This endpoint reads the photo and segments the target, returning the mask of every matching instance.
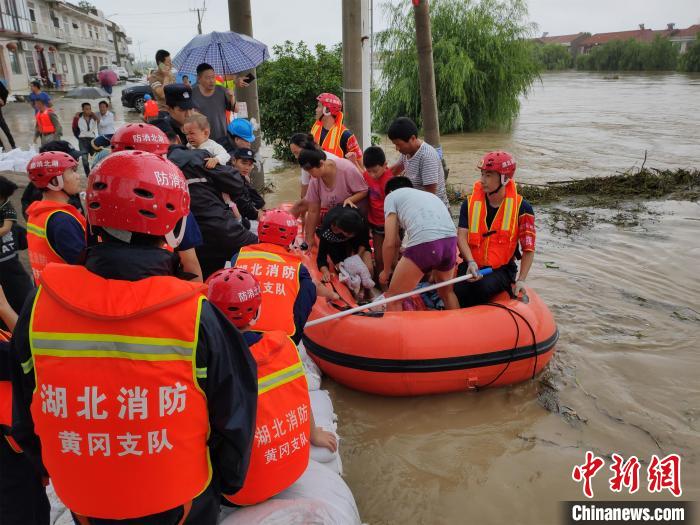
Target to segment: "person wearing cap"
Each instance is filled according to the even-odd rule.
[[[342,110],[342,102],[339,97],[331,93],[322,93],[316,99],[318,103],[315,110],[315,116],[316,120],[310,132],[314,139],[315,143],[320,145],[323,150],[342,158],[346,158],[358,165],[360,172],[364,171],[361,161],[362,157],[362,151],[355,136],[343,123],[344,116]]]
[[[143,118],[146,123],[151,119],[158,117],[159,111],[157,103],[153,100],[150,94],[145,94],[144,97]]]
[[[239,172],[243,178],[244,183],[246,190],[255,209],[258,210],[258,217],[253,218],[247,217],[252,220],[259,220],[265,205],[265,200],[251,184],[250,175],[255,164],[255,154],[250,148],[237,148],[233,154],[233,165]]]
[[[192,96],[192,88],[182,84],[170,84],[164,87],[165,99],[165,105],[167,113],[165,118],[178,136],[181,144],[187,144],[187,139],[186,135],[182,129],[188,117],[190,117],[195,107]]]
[[[250,149],[255,141],[254,129],[252,124],[248,119],[240,118],[236,118],[229,124],[227,129],[230,141],[228,149],[234,150],[240,148],[246,148]]]
[[[56,140],[45,144],[39,149],[39,153],[54,151],[66,153],[73,157],[76,161],[80,159],[81,155],[80,151],[73,148],[69,142],[62,140]],[[21,201],[22,215],[27,219],[27,209],[33,202],[42,200],[43,192],[30,181],[27,185],[21,197]],[[77,194],[69,196],[69,203],[77,209],[82,211],[82,205]]]
[[[73,514],[76,523],[114,523],[120,520],[141,525],[216,524],[219,512],[219,493],[236,493],[244,483],[254,439],[257,402],[257,367],[246,342],[220,311],[206,300],[204,285],[176,279],[173,255],[161,246],[176,246],[190,205],[187,184],[179,169],[161,156],[141,151],[123,151],[108,156],[89,175],[86,200],[91,225],[100,235],[101,242],[88,250],[84,266],[49,265],[43,273],[39,290],[27,302],[16,323],[11,366],[13,389],[13,435],[26,454],[50,477],[57,495]]]
[[[218,165],[211,169],[205,167],[210,154],[204,150],[190,149],[183,145],[167,119],[155,119],[150,122],[166,134],[170,142],[167,158],[180,168],[187,179],[191,196],[191,210],[200,228],[204,243],[196,249],[204,279],[223,267],[233,253],[237,253],[243,245],[257,243],[257,236],[248,230],[237,220],[221,195],[227,192],[243,214],[247,205],[254,210],[244,186],[243,179],[235,168],[229,165],[224,166]]]
[[[35,282],[38,284],[40,275],[48,264],[56,262],[71,264],[79,264],[87,245],[87,223],[82,214],[69,203],[69,197],[80,192],[80,177],[76,170],[78,163],[72,156],[62,152],[45,152],[37,155],[31,159],[27,166],[29,180],[43,192],[42,200],[34,202],[27,208],[27,230],[28,256]]]
[[[98,163],[111,153],[111,136],[99,135],[91,141],[91,148],[95,153],[92,160],[91,169],[95,167]]]
[[[172,72],[172,60],[169,52],[165,50],[161,49],[156,52],[155,59],[157,67],[148,77],[147,81],[150,86],[155,98],[159,111],[163,113],[167,112],[167,102],[164,88],[168,85],[176,82],[176,79]]]

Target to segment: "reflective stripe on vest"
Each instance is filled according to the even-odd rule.
[[[39,133],[43,135],[55,133],[55,127],[50,117],[50,110],[46,109],[45,110],[37,113],[36,116],[36,120]]]
[[[210,484],[211,468],[207,446],[209,431],[207,401],[195,378],[203,372],[195,366],[202,301],[201,286],[168,277],[153,277],[133,282],[104,279],[79,266],[51,264],[43,271],[31,314],[29,338],[33,363],[25,362],[24,373],[34,373],[36,385],[31,404],[32,418],[42,446],[42,458],[59,497],[75,514],[108,519],[133,519],[165,511],[187,503],[201,493]]]
[[[479,181],[474,184],[473,192],[468,199],[468,210],[469,224],[468,243],[473,257],[480,267],[490,266],[495,269],[507,264],[511,261],[515,254],[518,245],[519,209],[523,198],[518,194],[516,185],[513,180],[505,186],[506,194],[494,218],[490,229],[486,226],[487,208],[486,196]]]
[[[296,329],[294,318],[294,304],[300,288],[299,272],[301,267],[301,258],[290,253],[283,247],[268,243],[244,246],[240,251],[236,262],[236,266],[247,270],[254,275],[260,285],[262,293],[262,301],[260,315],[253,329],[260,331],[282,330],[289,336],[295,335]]]
[[[224,496],[230,501],[238,505],[251,505],[264,501],[286,489],[298,479],[308,466],[310,446],[311,412],[308,387],[300,358],[296,346],[282,331],[263,332],[261,340],[249,347],[258,365],[258,396],[255,437],[248,470],[242,489],[235,494]]]
[[[321,141],[321,136],[323,127],[320,121],[316,121],[312,127],[311,132],[315,142],[320,145],[323,150],[332,153],[341,158],[344,158],[345,154],[340,144],[343,133],[348,129],[343,124],[344,117],[342,112],[339,112],[336,116],[335,124],[326,134],[322,144]]]
[[[69,204],[65,204],[52,201],[42,201],[33,202],[27,210],[27,233],[28,255],[35,283],[38,284],[39,278],[46,265],[50,263],[66,263],[48,242],[46,228],[50,219],[55,213],[62,212],[67,213],[78,221],[85,233],[88,224],[85,219],[76,208]]]

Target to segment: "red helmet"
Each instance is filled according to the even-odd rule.
[[[181,224],[180,239],[175,238],[173,232],[178,222],[189,214],[190,198],[185,177],[174,164],[162,157],[146,152],[134,150],[114,153],[104,158],[90,173],[88,178],[87,201],[87,217],[91,225],[147,234],[155,236],[165,236],[170,246],[177,246],[184,232],[185,224]]]
[[[320,102],[325,109],[323,114],[329,114],[333,116],[337,115],[342,109],[342,103],[341,99],[337,96],[331,93],[321,93],[316,100]]]
[[[258,225],[258,235],[260,242],[266,242],[286,247],[293,243],[296,238],[298,231],[298,224],[296,218],[289,212],[279,209],[272,209],[265,212]]]
[[[78,164],[74,158],[65,152],[51,151],[38,154],[31,159],[27,166],[27,170],[30,181],[38,188],[47,188],[51,190],[58,191],[63,189],[63,175],[66,170],[77,166]]]
[[[501,183],[504,184],[509,180],[513,178],[516,168],[516,163],[512,156],[508,153],[503,151],[494,151],[488,153],[482,157],[478,164],[479,170],[494,171],[501,175]]]
[[[130,123],[122,126],[115,132],[111,139],[111,146],[112,152],[118,152],[128,150],[137,150],[149,152],[158,155],[163,155],[167,154],[170,143],[166,134],[155,126],[143,123]]]
[[[260,285],[252,274],[245,270],[233,267],[220,270],[211,275],[206,282],[209,286],[207,295],[210,302],[217,306],[237,328],[243,328],[257,320],[262,300]]]

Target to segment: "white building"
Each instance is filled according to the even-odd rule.
[[[131,71],[130,63],[133,58],[128,48],[130,41],[121,27],[105,19],[103,13],[96,9],[86,11],[74,4],[61,0],[3,0],[0,4],[1,17],[0,36],[0,77],[11,91],[25,93],[29,91],[29,82],[34,78],[42,79],[45,86],[56,81],[57,87],[65,88],[82,84],[85,75],[98,72],[100,67],[115,64],[123,66]]]

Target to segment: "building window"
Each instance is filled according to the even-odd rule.
[[[80,54],[79,57],[80,66],[81,70],[81,74],[84,74],[86,69],[85,66],[85,64],[84,55]]]
[[[37,71],[34,59],[33,52],[29,51],[25,53],[25,57],[27,68],[27,72],[30,77],[33,77],[37,76]]]
[[[66,33],[70,33],[70,26],[68,18],[65,15],[63,18],[63,26],[66,32]]]
[[[20,61],[17,50],[8,50],[9,55],[10,59],[11,69],[14,74],[22,74],[21,68]]]
[[[79,29],[79,25],[77,23],[73,22],[72,25],[73,29],[79,30],[77,29]]]

